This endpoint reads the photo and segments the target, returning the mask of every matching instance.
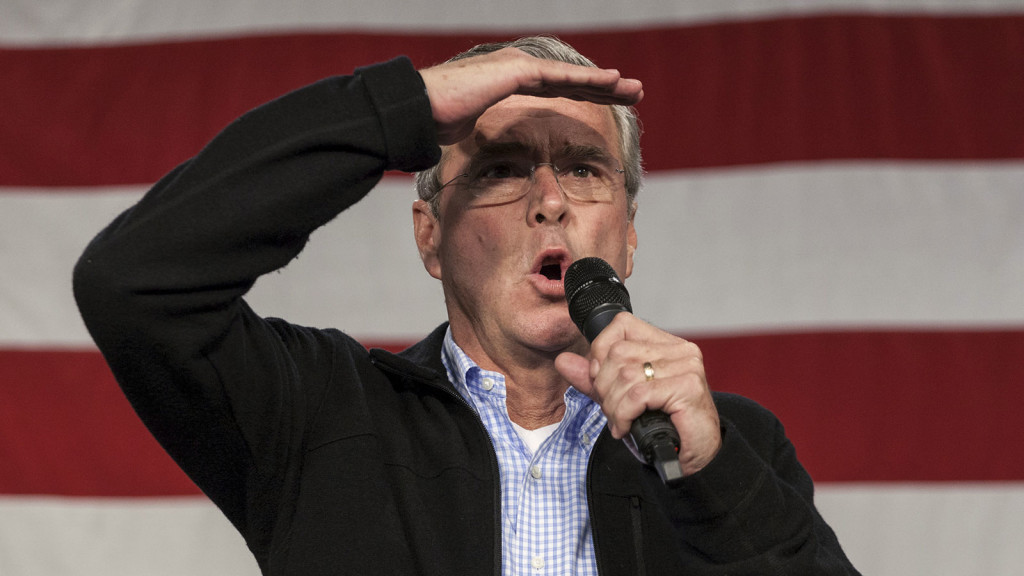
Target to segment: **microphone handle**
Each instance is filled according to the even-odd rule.
[[[680,483],[683,477],[683,473],[678,457],[680,446],[680,438],[668,415],[661,411],[647,410],[631,423],[630,434],[638,450],[648,464],[655,469],[666,486],[675,487]]]

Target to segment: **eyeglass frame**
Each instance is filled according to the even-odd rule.
[[[536,172],[538,167],[547,166],[551,168],[556,182],[562,194],[568,198],[580,202],[588,201],[585,199],[581,199],[566,191],[559,176],[560,169],[556,163],[552,162],[535,162],[530,165],[529,172],[529,177],[525,178],[520,192],[507,198],[500,200],[497,204],[517,201],[526,195],[528,191],[527,181],[532,185],[536,183]],[[471,176],[470,172],[464,172],[454,176],[437,188],[436,194],[440,194],[442,190],[454,184],[461,178],[468,178]],[[616,167],[609,167],[612,172],[625,175],[626,171],[624,169]],[[574,165],[566,172],[579,166],[578,161],[573,161]],[[481,196],[474,193],[475,197],[480,198]],[[473,186],[472,182],[467,185]]]

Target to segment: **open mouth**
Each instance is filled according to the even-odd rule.
[[[551,280],[562,280],[562,271],[561,264],[557,262],[551,262],[542,265],[539,271],[540,274]]]
[[[546,250],[539,255],[533,267],[533,272],[543,277],[548,281],[556,282],[560,283],[563,279],[565,271],[572,260],[571,255],[565,250],[560,248]]]

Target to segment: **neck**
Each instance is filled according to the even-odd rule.
[[[517,424],[529,430],[560,422],[565,414],[564,394],[569,384],[555,371],[551,362],[551,371],[555,374],[526,374],[522,373],[514,375],[506,373],[506,405],[510,419]]]
[[[490,346],[473,334],[460,334],[453,326],[453,338],[462,350],[482,369],[499,372],[505,376],[506,402],[509,418],[515,423],[529,430],[560,422],[565,414],[564,395],[570,384],[555,370],[554,359],[562,350],[549,351],[533,349],[513,344]]]

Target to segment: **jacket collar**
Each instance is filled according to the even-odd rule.
[[[397,354],[376,348],[369,351],[373,363],[383,370],[424,383],[436,385],[440,383],[454,391],[454,387],[449,382],[441,359],[444,337],[449,324],[445,322],[435,329],[426,338]]]

